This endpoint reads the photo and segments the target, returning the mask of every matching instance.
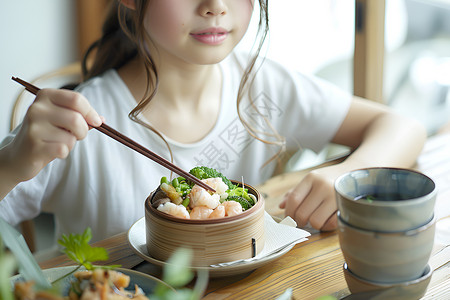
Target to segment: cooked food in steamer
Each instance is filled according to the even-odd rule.
[[[170,181],[163,176],[159,187],[165,196],[158,199],[157,203],[152,203],[159,211],[164,212],[173,216],[186,219],[204,219],[219,218],[237,215],[250,208],[255,204],[256,199],[244,186],[240,187],[234,184],[222,174],[213,168],[199,166],[190,170],[190,173],[214,189],[214,193],[188,181],[182,177],[178,177]]]

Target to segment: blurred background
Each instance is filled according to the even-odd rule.
[[[368,62],[380,70],[382,77],[378,87],[381,95],[372,100],[384,102],[403,114],[413,116],[425,125],[430,136],[450,120],[449,88],[450,84],[450,0],[341,0],[271,0],[269,15],[271,31],[265,51],[267,56],[302,72],[311,73],[330,81],[350,92],[354,92],[355,24],[355,13],[358,1],[366,5],[366,15],[378,13],[371,5],[383,5],[382,23],[372,27],[376,30],[384,27],[382,39],[382,61]],[[22,88],[10,79],[13,75],[30,81],[41,75],[78,61],[88,45],[98,36],[107,0],[40,0],[0,1],[0,40],[2,44],[0,59],[0,138],[6,136],[10,129],[10,119],[12,107]],[[256,15],[247,35],[239,47],[250,48],[253,42],[257,17]],[[365,50],[370,55],[379,48],[370,44]],[[38,250],[43,249],[48,243],[42,239],[38,243]],[[364,66],[355,65],[356,69]]]

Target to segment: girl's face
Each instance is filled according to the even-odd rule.
[[[211,64],[220,62],[229,54],[242,38],[248,27],[252,15],[254,0],[151,0],[145,13],[144,26],[153,43],[152,45],[162,59],[169,58],[173,61],[177,59],[186,63],[197,64]]]

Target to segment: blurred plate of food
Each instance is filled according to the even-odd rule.
[[[144,296],[153,294],[158,284],[162,284],[173,290],[175,290],[158,278],[133,270],[121,268],[115,268],[114,270],[100,269],[96,269],[99,273],[94,275],[91,271],[87,271],[83,268],[78,268],[78,266],[66,266],[56,268],[44,269],[43,274],[52,284],[52,290],[48,291],[39,295],[35,295],[36,299],[59,299],[50,293],[55,293],[62,298],[68,296],[70,291],[74,291],[79,296],[86,290],[91,290],[95,292],[95,288],[100,289],[99,283],[103,283],[107,282],[108,289],[103,288],[101,292],[106,292],[114,294],[115,299],[149,299]],[[29,282],[24,282],[22,275],[18,274],[10,278],[12,288],[20,291],[23,297],[17,299],[34,299],[25,295],[31,295],[28,293],[33,293],[33,284]],[[91,294],[88,298],[95,295]]]

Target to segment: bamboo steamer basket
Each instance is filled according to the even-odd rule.
[[[239,215],[215,219],[195,220],[178,218],[159,211],[152,206],[152,202],[164,196],[162,192],[158,189],[151,193],[145,202],[146,243],[148,252],[153,258],[163,261],[167,260],[175,250],[181,247],[192,249],[194,253],[192,263],[192,267],[200,267],[242,259],[251,258],[262,250],[265,242],[264,219],[264,199],[256,189],[249,185],[245,185],[249,193],[254,195],[257,200],[254,206]],[[236,185],[242,186],[237,181],[231,181]]]

